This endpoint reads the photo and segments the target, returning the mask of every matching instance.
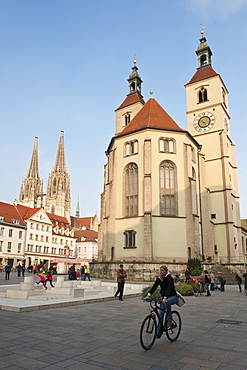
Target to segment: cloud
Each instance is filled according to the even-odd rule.
[[[226,16],[235,14],[245,8],[247,8],[247,0],[188,0],[188,3],[191,8],[194,12],[203,14],[204,15],[209,15],[216,14],[217,16],[220,14]]]

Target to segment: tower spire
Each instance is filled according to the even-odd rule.
[[[35,137],[34,145],[28,172],[26,177],[23,181],[20,190],[19,198],[19,202],[27,206],[32,207],[42,206],[43,202],[43,183],[41,180],[38,167],[38,137]]]
[[[70,195],[70,181],[68,173],[66,167],[65,157],[64,140],[64,132],[62,129],[60,136],[58,148],[56,157],[55,164],[50,175],[49,176],[47,188],[46,207],[46,211],[55,214],[66,217],[69,221],[70,215],[71,198]]]
[[[136,65],[136,54],[134,54],[134,59],[133,63],[132,72],[129,76],[128,80],[129,84],[129,94],[138,93],[142,98],[141,91],[141,85],[143,81],[142,80],[138,72],[138,68]]]
[[[200,35],[201,33],[201,38],[199,39],[200,43],[198,47],[196,52],[198,59],[198,69],[210,65],[211,67],[211,57],[213,54],[210,48],[207,44],[207,41],[204,34],[204,29],[205,27],[201,24],[200,23],[201,28]]]

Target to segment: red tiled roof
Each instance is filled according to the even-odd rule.
[[[15,220],[19,221],[19,225],[23,226],[27,226],[26,225],[23,219],[16,206],[14,206],[14,205],[2,202],[0,202],[0,217],[1,215],[4,219],[4,222],[8,223],[13,224],[13,220]]]
[[[71,216],[72,225],[75,227],[80,228],[85,227],[86,229],[90,229],[91,227],[91,222],[93,221],[94,217],[85,217],[79,218],[73,217]]]
[[[131,105],[135,103],[140,102],[141,102],[144,106],[145,102],[141,96],[137,93],[132,93],[134,94],[127,95],[126,99],[123,102],[115,111],[116,111],[129,105]]]
[[[214,76],[218,76],[218,75],[210,65],[206,66],[202,68],[199,68],[195,73],[191,79],[185,86],[189,85],[189,84],[203,80]]]
[[[98,238],[98,232],[91,230],[75,230],[75,237],[77,237],[77,240],[78,242],[81,241],[81,238],[86,238],[85,241],[90,241],[94,242],[96,241],[95,238]]]
[[[57,221],[58,222],[58,226],[61,227],[62,225],[60,224],[64,224],[63,226],[66,227],[70,227],[70,225],[68,219],[65,217],[53,214],[46,212],[46,214],[47,214],[49,218],[52,222],[54,225]],[[67,224],[68,226],[65,225]]]
[[[31,208],[20,204],[16,204],[18,205],[16,206],[19,212],[23,219],[27,219],[34,215],[37,212],[41,209],[41,207],[39,208]]]
[[[130,133],[136,132],[146,128],[161,129],[183,131],[177,124],[159,104],[154,98],[150,98],[136,115],[124,129],[118,134],[115,136],[118,137]]]

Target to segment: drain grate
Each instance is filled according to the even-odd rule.
[[[243,322],[240,321],[232,320],[223,319],[219,319],[221,320],[216,321],[216,323],[222,323],[226,324],[239,325]]]

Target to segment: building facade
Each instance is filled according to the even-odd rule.
[[[236,160],[235,159],[235,148],[230,135],[230,120],[227,97],[228,92],[220,75],[213,70],[211,59],[212,53],[202,32],[199,46],[196,52],[198,59],[198,69],[189,82],[185,85],[187,105],[188,130],[183,130],[152,97],[145,103],[141,94],[142,81],[135,62],[128,80],[129,84],[129,93],[121,105],[116,110],[116,131],[106,151],[107,163],[104,168],[104,188],[101,197],[101,214],[99,230],[99,261],[108,263],[124,261],[133,267],[133,263],[144,263],[155,264],[163,262],[173,264],[186,264],[189,258],[210,258],[219,262],[237,263],[243,261]]]

